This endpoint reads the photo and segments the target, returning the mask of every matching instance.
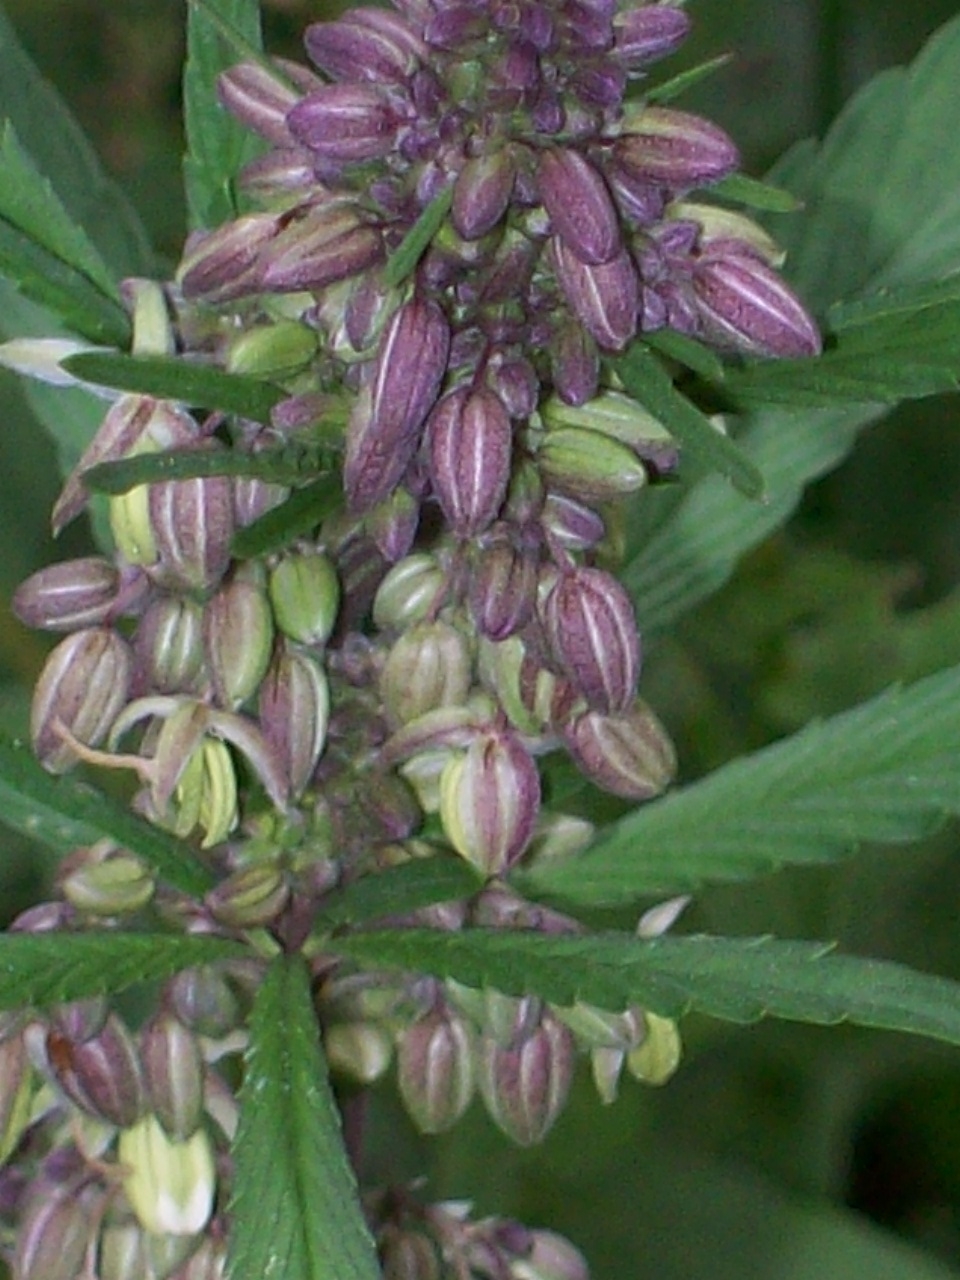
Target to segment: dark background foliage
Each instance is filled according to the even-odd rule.
[[[593,1257],[597,1276],[695,1280],[933,1279],[960,1275],[960,1055],[895,1035],[767,1024],[746,1030],[689,1019],[687,1059],[677,1078],[659,1094],[627,1084],[617,1105],[601,1111],[585,1078],[576,1101],[542,1149],[510,1150],[477,1112],[444,1142],[420,1142],[384,1087],[375,1100],[369,1157],[372,1176],[394,1179],[429,1172],[438,1195],[475,1198],[479,1207],[561,1227]],[[907,405],[870,430],[845,466],[812,489],[792,524],[751,556],[730,585],[651,655],[644,691],[675,729],[687,777],[886,687],[960,660],[960,457],[957,400],[943,398]],[[723,123],[742,144],[751,171],[758,174],[797,138],[822,133],[848,95],[883,67],[909,60],[934,28],[958,11],[952,0],[689,0],[697,31],[682,55],[684,65],[725,50],[735,58],[683,102]],[[5,0],[27,49],[71,105],[142,214],[161,252],[174,259],[182,231],[178,82],[184,5],[175,0]],[[952,829],[923,846],[862,854],[840,867],[781,874],[746,888],[714,889],[693,904],[688,922],[717,932],[836,938],[851,952],[888,957],[960,979],[960,846]],[[12,379],[4,377],[0,464],[0,710],[8,732],[25,726],[28,690],[46,646],[9,620],[5,601],[20,578],[52,557],[45,516],[57,488],[52,451],[34,426]],[[4,835],[0,905],[7,918],[41,893],[45,869],[38,853]],[[331,13],[299,0],[274,0],[264,6],[271,48],[294,53],[303,23]]]

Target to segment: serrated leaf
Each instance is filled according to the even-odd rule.
[[[288,395],[280,386],[245,375],[230,373],[223,370],[174,357],[130,356],[114,353],[89,352],[71,356],[61,365],[69,373],[91,384],[179,401],[187,405],[236,414],[257,422],[269,423],[271,409]]]
[[[911,1032],[960,1046],[960,984],[892,963],[832,954],[832,943],[698,936],[639,939],[627,934],[552,935],[530,931],[465,930],[457,933],[417,929],[359,933],[333,942],[334,949],[372,968],[380,967],[452,978],[472,988],[491,987],[515,996],[533,994],[564,1007],[579,1001],[615,1011],[633,1004],[673,1019],[693,1010],[742,1024],[770,1016],[823,1025],[846,1021],[873,1028]]]
[[[384,269],[384,281],[388,287],[396,287],[410,275],[444,222],[452,202],[453,190],[451,186],[444,189],[427,204],[388,261]]]
[[[644,343],[655,351],[677,361],[710,381],[722,382],[725,376],[725,369],[717,354],[703,343],[675,330],[665,328],[644,334]]]
[[[187,844],[143,820],[113,799],[70,777],[54,777],[45,771],[25,746],[0,740],[0,821],[61,853],[108,837],[145,859],[166,882],[190,895],[205,893],[213,879]]]
[[[108,931],[75,934],[58,932],[0,934],[0,1008],[46,1007],[59,1003],[117,993],[133,985],[165,978],[187,968],[250,955],[247,947],[232,940],[194,934],[150,934]]]
[[[240,1101],[239,1127],[233,1149],[234,1179],[227,1273],[234,1280],[381,1280],[375,1248],[363,1218],[354,1174],[343,1146],[340,1117],[327,1077],[307,968],[299,956],[277,956],[254,1000]]]
[[[725,53],[716,56],[694,67],[677,74],[666,81],[647,90],[645,97],[647,101],[657,104],[663,104],[671,101],[680,96],[730,63],[733,58],[733,54]]]
[[[290,497],[235,534],[231,543],[231,554],[238,559],[256,558],[283,549],[294,538],[307,534],[318,525],[343,494],[339,473],[331,473],[297,489]]]
[[[236,34],[240,42],[258,52],[262,49],[259,0],[189,0],[187,24],[187,52],[183,82],[184,123],[187,147],[183,164],[190,228],[210,229],[238,215],[233,183],[240,168],[262,148],[262,144],[219,104],[216,90],[217,76],[238,61],[236,49],[223,37],[224,26]]]
[[[459,900],[477,893],[484,887],[484,880],[473,867],[460,858],[447,855],[439,855],[408,862],[356,881],[325,899],[319,914],[321,925],[359,924],[387,916],[401,915],[443,902]]]
[[[735,173],[710,186],[710,193],[752,208],[769,212],[792,213],[802,208],[802,203],[791,192],[767,182],[758,180],[741,173]]]
[[[524,888],[585,905],[622,905],[643,895],[684,891],[710,881],[747,880],[787,865],[830,862],[848,854],[864,841],[897,842],[918,839],[936,828],[947,814],[960,814],[960,668],[951,668],[904,688],[894,688],[862,705],[718,769],[705,778],[638,809],[604,830],[594,845],[576,860],[532,870],[519,879]]]
[[[754,464],[734,441],[716,429],[707,417],[689,400],[676,389],[672,380],[657,357],[639,343],[635,343],[612,363],[627,393],[659,420],[690,458],[706,470],[720,473],[748,498],[760,498],[764,493],[764,478]]]
[[[83,473],[85,487],[95,492],[122,494],[139,485],[219,475],[261,479],[267,482],[284,485],[293,484],[322,469],[329,470],[339,461],[329,450],[307,447],[285,446],[253,454],[235,450],[211,452],[199,452],[195,450],[172,450],[158,454],[146,454],[99,464]]]

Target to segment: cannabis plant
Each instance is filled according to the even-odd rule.
[[[0,270],[35,310],[0,358],[25,378],[66,462],[53,532],[91,512],[99,549],[33,573],[12,600],[21,623],[57,635],[32,693],[30,740],[0,747],[3,819],[61,853],[49,898],[18,915],[0,941],[0,1246],[16,1280],[471,1280],[582,1280],[589,1263],[555,1227],[473,1210],[469,1184],[443,1200],[426,1179],[366,1159],[370,1090],[386,1079],[423,1135],[453,1129],[475,1099],[502,1133],[504,1152],[544,1141],[583,1069],[603,1106],[636,1087],[666,1084],[680,1066],[682,1015],[856,1023],[960,1043],[960,986],[892,963],[836,954],[828,942],[703,935],[684,928],[684,910],[701,886],[839,858],[861,842],[911,840],[960,807],[960,671],[940,671],[677,787],[678,755],[644,681],[644,653],[792,511],[805,484],[837,462],[886,405],[953,386],[960,352],[960,237],[938,166],[923,164],[924,135],[944,135],[960,63],[960,25],[946,27],[908,76],[860,97],[825,143],[794,150],[766,183],[744,176],[734,140],[675,100],[703,69],[668,70],[696,16],[670,0],[617,7],[615,0],[399,0],[310,23],[299,62],[264,51],[254,0],[194,0],[187,21],[185,180],[191,230],[172,269],[158,268],[129,214],[64,131],[71,128],[7,36],[8,116],[0,145]]]

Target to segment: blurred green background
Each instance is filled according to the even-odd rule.
[[[691,1018],[684,1026],[689,1051],[677,1079],[657,1093],[628,1084],[615,1107],[600,1109],[584,1079],[573,1106],[541,1150],[509,1149],[476,1110],[449,1140],[426,1143],[414,1137],[386,1087],[378,1091],[371,1125],[370,1174],[387,1179],[429,1173],[437,1196],[475,1197],[478,1208],[564,1229],[590,1254],[597,1277],[669,1280],[928,1280],[960,1276],[960,1054],[903,1037],[772,1024],[742,1030]],[[651,656],[644,690],[677,734],[686,777],[902,680],[960,661],[960,401],[944,398],[898,410],[868,432],[847,464],[812,489],[791,526],[752,555],[731,584]],[[729,50],[735,59],[682,103],[723,123],[742,145],[751,171],[759,174],[795,139],[823,132],[846,98],[881,68],[911,59],[928,35],[959,8],[948,0],[690,0],[696,31],[679,64]],[[107,165],[133,199],[162,255],[175,258],[183,228],[178,90],[184,4],[174,0],[8,0],[5,5],[28,51],[72,106]],[[697,929],[838,939],[849,951],[888,957],[960,979],[960,844],[952,827],[920,848],[864,851],[840,868],[781,874],[745,888],[712,890],[691,906],[686,923]],[[24,730],[27,694],[46,647],[11,621],[5,603],[20,578],[54,557],[45,519],[57,487],[53,452],[32,422],[14,380],[4,375],[0,465],[0,706],[7,732]],[[6,919],[43,891],[43,856],[12,837],[4,837],[0,899]],[[270,47],[294,54],[303,23],[332,13],[297,0],[274,0],[264,6]],[[83,532],[55,554],[77,554]]]

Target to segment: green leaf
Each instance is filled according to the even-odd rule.
[[[686,93],[693,87],[714,74],[732,61],[734,55],[727,53],[716,56],[696,66],[678,74],[666,81],[649,89],[645,96],[647,101],[657,104],[665,104]]]
[[[237,414],[257,422],[269,423],[271,409],[288,395],[280,386],[246,375],[235,374],[175,357],[131,356],[114,353],[80,353],[63,361],[63,368],[72,375],[91,384],[179,401],[188,405]]]
[[[792,213],[802,208],[802,203],[791,192],[767,182],[761,181],[740,173],[735,173],[712,185],[709,189],[711,193],[731,201],[739,203],[755,209],[779,213]]]
[[[228,1259],[229,1280],[381,1280],[375,1249],[362,1215],[354,1174],[343,1146],[340,1117],[327,1078],[308,971],[300,957],[277,956],[254,1000],[243,1083],[239,1094],[240,1120],[233,1151],[235,1166]]]
[[[119,495],[139,485],[219,475],[257,478],[276,484],[294,484],[322,469],[330,470],[340,461],[330,450],[309,446],[284,446],[254,454],[235,450],[211,452],[199,452],[195,450],[172,450],[159,454],[144,454],[97,465],[84,472],[84,485],[93,491]]]
[[[262,144],[219,104],[216,90],[217,76],[238,61],[235,44],[224,39],[223,28],[236,34],[241,44],[259,53],[262,47],[259,0],[189,0],[187,24],[187,53],[183,82],[184,121],[187,145],[183,166],[190,227],[210,229],[238,215],[233,183],[240,168],[262,148]]]
[[[708,470],[718,472],[733,483],[740,492],[751,498],[760,498],[764,493],[764,478],[753,463],[734,442],[716,428],[686,397],[676,390],[670,377],[657,357],[639,343],[635,343],[612,363],[627,393],[658,419],[693,460]]]
[[[453,190],[451,186],[441,191],[423,210],[388,261],[384,270],[384,279],[387,287],[397,287],[412,273],[420,259],[443,224],[452,202]]]
[[[24,297],[44,307],[74,333],[97,343],[123,345],[129,340],[130,328],[125,314],[120,306],[108,298],[85,276],[64,263],[37,243],[33,238],[6,221],[0,219],[0,272]]]
[[[673,1019],[693,1010],[738,1023],[754,1022],[767,1015],[824,1026],[847,1021],[861,1026],[909,1032],[960,1045],[960,984],[892,963],[832,954],[832,944],[764,938],[670,937],[645,940],[622,934],[554,935],[527,931],[467,930],[456,933],[422,929],[358,933],[331,943],[336,951],[373,968],[382,967],[451,978],[474,988],[491,987],[515,996],[533,994],[564,1007],[579,1001],[616,1011],[633,1004]]]
[[[457,900],[476,894],[483,888],[484,882],[475,869],[461,858],[448,855],[438,855],[404,863],[374,875],[365,876],[325,899],[320,912],[321,924],[358,924],[390,915],[402,915],[438,903]]]
[[[3,823],[60,852],[109,838],[144,858],[166,882],[190,895],[205,893],[213,879],[187,844],[143,820],[113,799],[71,778],[48,775],[25,746],[0,740],[0,813]]]
[[[343,494],[339,473],[330,473],[294,491],[288,499],[236,533],[231,541],[231,554],[240,559],[256,558],[282,549],[294,538],[307,534],[317,526]]]
[[[725,376],[725,368],[717,355],[703,343],[675,330],[665,328],[644,334],[645,345],[665,356],[677,361],[710,381],[722,382]]]
[[[247,946],[227,939],[194,934],[150,934],[110,931],[82,933],[7,933],[0,935],[0,1008],[45,1007],[59,1003],[115,993],[139,983],[166,978],[186,968],[249,955]]]
[[[933,831],[946,815],[960,815],[960,667],[932,675],[905,689],[894,688],[867,703],[720,768],[703,779],[636,810],[604,830],[595,844],[576,860],[532,870],[519,880],[525,889],[582,904],[622,905],[643,895],[688,890],[709,881],[747,880],[790,864],[830,862],[848,854],[864,841],[897,842],[917,839]]]

